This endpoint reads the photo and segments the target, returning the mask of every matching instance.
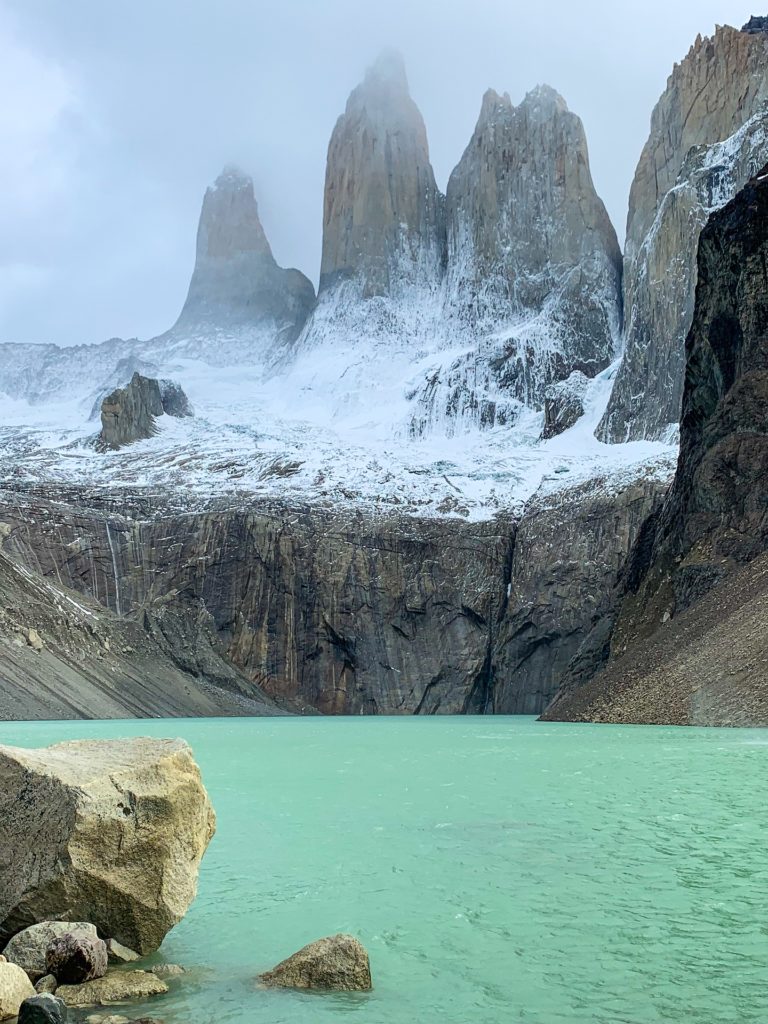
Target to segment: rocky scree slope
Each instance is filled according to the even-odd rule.
[[[692,322],[696,283],[696,256],[698,237],[711,212],[726,204],[768,159],[768,35],[760,28],[761,19],[754,19],[741,31],[728,26],[718,27],[712,39],[699,36],[687,56],[674,69],[652,116],[650,136],[643,150],[631,188],[624,259],[625,352],[612,395],[598,431],[599,439],[614,443],[645,438],[659,439],[675,430],[679,421],[685,368],[685,339]]]
[[[623,597],[609,644],[604,640],[592,646],[610,656],[605,670],[583,686],[584,673],[576,671],[545,717],[550,718],[704,724],[768,725],[768,635],[764,629],[768,607],[768,258],[768,166],[727,205],[711,217],[699,240],[695,312],[687,341],[680,456],[675,481],[661,509],[647,520],[631,555],[622,587]]]

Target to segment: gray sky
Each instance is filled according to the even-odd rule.
[[[509,92],[514,103],[540,81],[556,87],[585,122],[595,183],[622,238],[628,189],[655,104],[675,61],[682,59],[698,32],[709,35],[717,22],[741,26],[755,10],[753,3],[733,0],[546,0],[229,0],[0,0],[0,223],[0,341],[95,342],[111,336],[150,337],[171,325],[184,299],[194,257],[194,241],[202,192],[226,162],[237,162],[254,177],[262,219],[279,263],[298,267],[316,281],[319,265],[325,156],[329,135],[350,91],[381,46],[395,45],[406,58],[412,93],[425,118],[438,183],[442,189],[471,134],[486,87]]]

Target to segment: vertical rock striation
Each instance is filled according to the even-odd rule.
[[[641,155],[630,193],[624,266],[625,354],[607,411],[598,429],[598,438],[608,442],[664,437],[679,421],[684,371],[684,343],[693,315],[696,280],[696,250],[699,235],[711,212],[728,202],[768,159],[768,36],[755,28],[758,18],[742,31],[720,26],[712,38],[698,38],[684,60],[676,66],[652,115],[650,136]]]
[[[195,266],[184,306],[172,334],[202,335],[219,332],[248,331],[264,334],[265,344],[292,341],[300,331],[313,305],[314,289],[310,281],[298,270],[281,268],[277,265],[260,221],[251,178],[232,167],[227,167],[205,194],[198,228]]]
[[[577,673],[548,713],[549,717],[712,724],[766,724],[768,720],[768,640],[765,629],[768,606],[768,237],[768,171],[768,166],[729,203],[712,217],[700,237],[695,312],[686,344],[686,369],[681,426],[681,446],[676,478],[660,511],[646,521],[629,560],[618,618],[610,642],[610,657],[605,671],[582,687]]]
[[[447,265],[444,319],[453,341],[463,341],[467,352],[426,383],[422,393],[422,420],[413,424],[415,434],[436,422],[467,418],[482,426],[511,422],[520,404],[541,408],[547,386],[578,369],[591,378],[612,360],[619,334],[621,255],[614,229],[592,182],[583,124],[554,90],[542,85],[529,93],[518,107],[492,90],[485,94],[475,131],[448,184],[446,199]]]

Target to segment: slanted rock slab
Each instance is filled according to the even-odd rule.
[[[309,944],[260,977],[261,982],[268,987],[280,987],[329,991],[370,991],[372,986],[369,957],[363,945],[351,935],[338,934],[315,941]]]
[[[215,830],[215,816],[189,746],[181,740],[136,738],[123,740],[75,741],[39,750],[0,747],[0,942],[30,924],[49,920],[65,906],[71,914],[92,922],[100,932],[145,955],[156,950],[169,930],[182,919],[195,895],[200,861]]]
[[[94,925],[86,922],[42,921],[16,933],[5,948],[4,953],[7,960],[22,967],[34,982],[48,973],[46,966],[46,951],[53,939],[69,933],[93,938],[97,938],[97,930]],[[3,828],[0,824],[0,836]]]
[[[134,970],[130,971],[117,970],[108,972],[104,977],[78,985],[63,985],[58,987],[57,994],[70,1007],[81,1007],[117,1003],[135,999],[141,999],[168,992],[167,984],[151,972]]]
[[[58,986],[57,979],[52,975],[45,975],[35,983],[35,991],[39,994],[55,994]]]
[[[23,969],[16,964],[6,962],[0,964],[0,1020],[16,1017],[24,1000],[36,994],[33,985]]]

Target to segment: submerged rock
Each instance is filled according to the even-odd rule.
[[[101,939],[67,933],[53,939],[46,950],[46,964],[47,972],[55,977],[60,984],[78,984],[104,976],[107,970],[107,946]]]
[[[20,1007],[18,1017],[18,1024],[65,1024],[68,1014],[66,1005],[61,998],[51,994],[38,994],[25,1000]]]
[[[46,952],[53,939],[69,934],[97,939],[97,930],[94,925],[86,922],[42,921],[18,932],[5,947],[4,953],[8,960],[21,966],[29,976],[33,982],[47,974]]]
[[[316,941],[309,944],[260,977],[261,982],[269,987],[280,987],[334,991],[369,991],[372,987],[369,957],[363,945],[353,935],[337,934]]]
[[[200,861],[215,830],[215,816],[189,747],[181,740],[140,739],[75,741],[36,751],[0,746],[0,847],[4,855],[0,867],[0,939],[37,920],[45,920],[65,905],[72,913],[92,921],[100,931],[145,955],[157,949],[168,931],[182,919],[195,895]]]
[[[129,971],[115,970],[107,973],[104,977],[77,985],[64,985],[59,987],[57,993],[69,1007],[81,1007],[106,1004],[145,998],[166,993],[169,987],[152,972],[136,970]]]
[[[29,978],[22,968],[15,964],[8,962],[0,963],[0,1020],[16,1017],[24,1000],[35,995],[35,990]]]

